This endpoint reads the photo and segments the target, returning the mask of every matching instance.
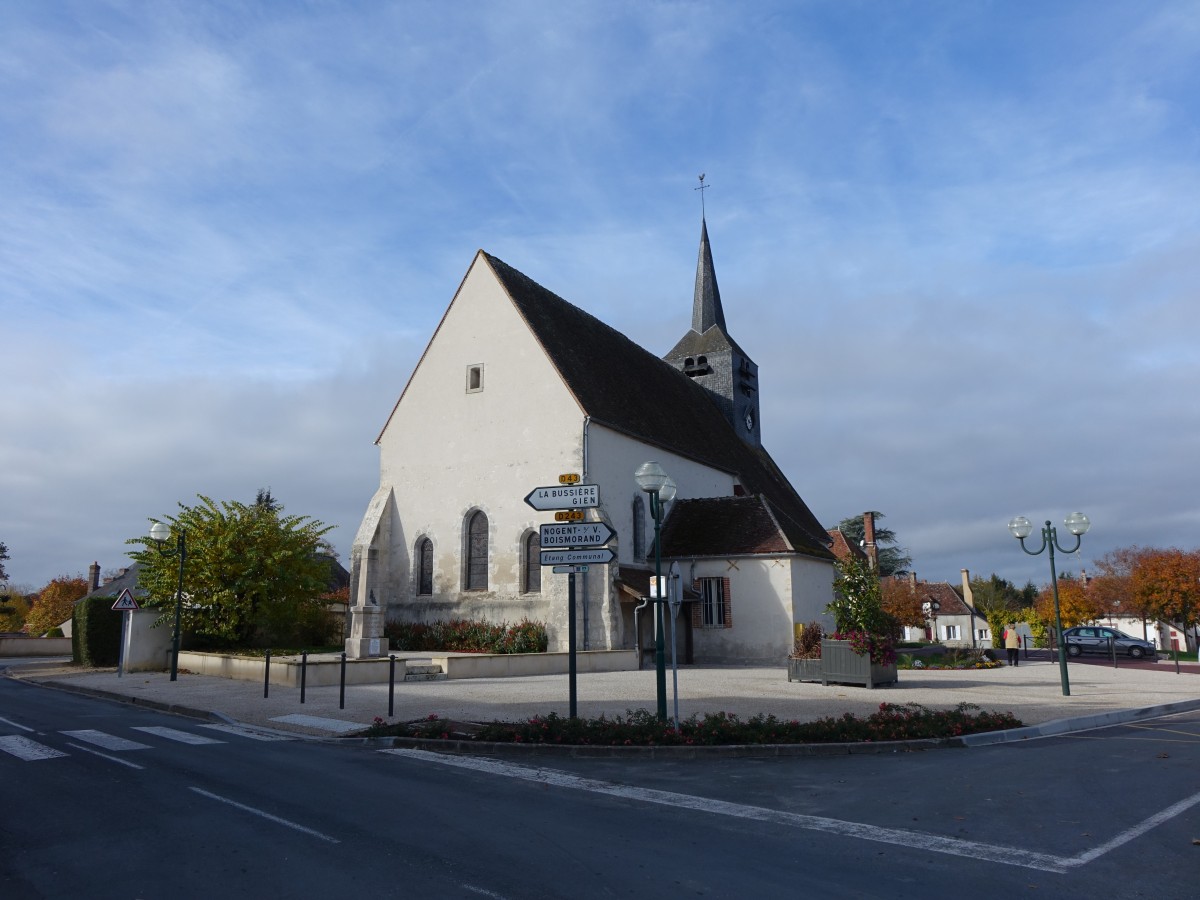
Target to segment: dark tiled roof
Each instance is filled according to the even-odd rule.
[[[88,593],[85,598],[94,596],[105,597],[110,596],[115,597],[128,588],[133,596],[143,596],[146,592],[138,587],[138,578],[140,570],[140,563],[132,563],[128,568],[122,569],[116,577]]]
[[[946,582],[940,582],[914,581],[907,576],[890,576],[899,585],[907,584],[922,602],[931,601],[937,601],[940,605],[938,616],[944,616],[972,615],[972,612],[955,590],[953,586]]]
[[[663,527],[663,556],[668,557],[704,557],[755,554],[783,554],[793,552],[793,547],[770,511],[767,501],[762,496],[683,499],[675,502]]]
[[[616,330],[573,305],[500,260],[486,253],[482,254],[585,413],[596,422],[637,439],[735,475],[749,494],[763,494],[797,552],[830,558],[826,532],[766,451],[743,442],[704,389],[678,370],[647,351]]]

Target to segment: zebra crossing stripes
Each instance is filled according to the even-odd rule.
[[[30,761],[69,756],[67,754],[22,736],[12,736],[0,736],[0,750],[25,761]]]
[[[134,730],[154,735],[174,741],[191,745],[199,745],[224,743],[223,741],[163,726],[133,726]]]
[[[76,729],[57,732],[69,739],[66,746],[137,768],[143,768],[116,757],[100,752],[96,747],[116,754],[154,749],[152,745],[95,729]],[[66,757],[72,755],[31,737],[22,735],[0,735],[0,756],[5,754],[24,761],[33,761]],[[218,738],[164,726],[131,726],[133,730],[148,736],[191,746],[198,746],[228,743]],[[233,725],[211,724],[199,724],[199,728],[214,729],[228,734],[259,741],[286,741],[295,739],[287,735],[264,733]],[[4,724],[32,733],[33,729],[5,720]]]
[[[90,729],[80,730],[63,731],[59,733],[110,751],[126,751],[150,749],[150,745],[144,744],[100,731]]]

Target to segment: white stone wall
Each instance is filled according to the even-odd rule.
[[[581,472],[583,414],[482,258],[477,256],[380,438],[381,484],[392,486],[395,501],[378,559],[374,560],[376,593],[391,618],[426,620],[459,617],[515,622],[525,617],[546,622],[551,631],[551,647],[566,647],[566,578],[543,571],[541,594],[522,594],[522,538],[554,515],[532,510],[522,499],[536,486],[556,483],[559,473]],[[487,514],[489,526],[488,590],[463,592],[466,517],[477,508]],[[435,547],[433,595],[416,597],[414,547],[420,538],[429,537]],[[468,369],[482,365],[482,390],[468,391]],[[603,580],[593,579],[588,593],[607,594]]]

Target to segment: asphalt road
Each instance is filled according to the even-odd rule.
[[[6,899],[81,898],[394,896],[524,898],[695,897],[864,897],[1062,896],[1193,897],[1200,863],[1200,711],[1063,737],[978,748],[884,755],[753,760],[541,760],[537,764],[386,750],[364,744],[294,738],[270,740],[252,729],[223,729],[195,720],[0,679],[0,776],[4,785],[0,832],[0,895]]]

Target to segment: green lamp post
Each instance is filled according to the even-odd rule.
[[[1079,549],[1082,535],[1086,533],[1090,527],[1090,520],[1081,512],[1073,512],[1064,521],[1064,525],[1076,538],[1075,546],[1067,550],[1058,543],[1057,532],[1048,519],[1041,531],[1042,545],[1036,550],[1031,550],[1025,546],[1025,538],[1029,536],[1033,529],[1032,523],[1023,516],[1014,517],[1008,524],[1009,530],[1019,541],[1023,550],[1030,555],[1038,555],[1048,550],[1051,573],[1051,584],[1054,603],[1062,694],[1069,697],[1070,691],[1065,648],[1063,640],[1063,632],[1054,556],[1055,548],[1064,553],[1073,553]]]
[[[160,554],[167,557],[178,556],[178,572],[172,645],[172,654],[170,670],[170,681],[176,681],[178,673],[178,660],[180,649],[181,616],[183,576],[186,558],[186,534],[181,528],[177,533],[176,548],[170,549],[166,543],[171,533],[170,527],[163,522],[155,522],[150,531],[150,537],[156,544]]]
[[[654,592],[656,632],[655,646],[657,711],[658,719],[666,722],[667,716],[664,633],[665,629],[664,608],[666,600],[661,571],[661,528],[664,505],[672,500],[676,493],[676,484],[657,462],[642,463],[634,473],[634,478],[639,488],[650,496],[651,512],[655,527],[655,588]]]

